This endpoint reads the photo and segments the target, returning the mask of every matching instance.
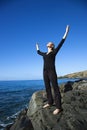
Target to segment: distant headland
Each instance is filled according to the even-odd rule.
[[[59,78],[87,78],[87,70],[79,72],[77,72],[69,74],[62,76],[57,77]]]

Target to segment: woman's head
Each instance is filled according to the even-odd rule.
[[[47,47],[53,50],[55,46],[53,42],[48,42]]]

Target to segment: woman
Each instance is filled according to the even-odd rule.
[[[57,75],[55,67],[55,58],[57,54],[62,46],[66,38],[69,31],[69,26],[67,25],[65,34],[64,35],[62,39],[56,48],[55,47],[53,42],[50,42],[47,44],[48,52],[44,53],[46,52],[41,52],[39,49],[39,47],[37,43],[36,45],[37,53],[42,56],[43,56],[44,63],[43,74],[44,81],[47,95],[48,103],[42,107],[45,108],[46,108],[50,106],[55,102],[55,104],[56,108],[53,112],[54,115],[58,114],[61,110],[61,96],[58,85],[57,79]],[[54,92],[54,102],[53,99],[51,89],[51,84],[52,84]]]

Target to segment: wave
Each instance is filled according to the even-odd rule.
[[[12,125],[13,123],[14,122],[10,123],[6,123],[8,124],[1,123],[0,126],[0,130],[4,130],[4,127],[5,129],[8,125]]]

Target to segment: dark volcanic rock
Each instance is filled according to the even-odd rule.
[[[45,95],[46,95],[45,91],[40,91],[33,94],[31,100],[29,104],[29,108],[27,114],[29,118],[30,118],[34,128],[34,130],[87,130],[87,82],[85,81],[82,81],[78,82],[68,82],[67,84],[60,86],[60,87],[62,94],[62,105],[63,111],[57,115],[53,115],[53,110],[55,110],[55,105],[48,108],[43,109],[42,106],[47,102],[44,102],[44,99],[46,99]],[[67,91],[64,90],[66,89]]]
[[[79,80],[81,81],[71,82],[67,82],[66,84],[62,84],[60,87],[61,94],[62,100],[62,105],[63,111],[62,111],[58,114],[57,115],[53,115],[53,111],[56,109],[55,105],[52,106],[48,108],[43,109],[43,105],[47,103],[46,93],[45,90],[40,91],[36,92],[33,94],[29,103],[29,107],[28,110],[26,110],[22,111],[18,117],[13,125],[9,127],[9,125],[6,130],[87,130],[87,81],[85,80]],[[53,89],[52,90],[53,92]]]

